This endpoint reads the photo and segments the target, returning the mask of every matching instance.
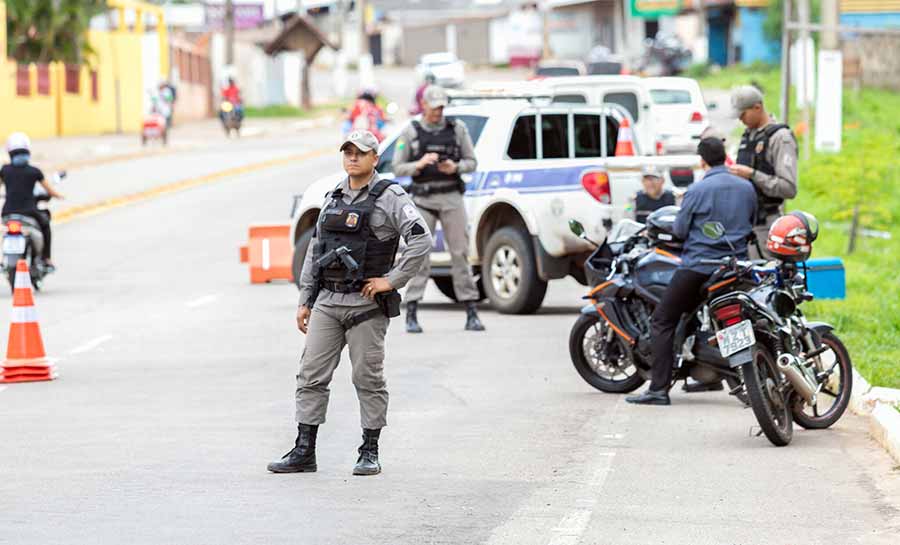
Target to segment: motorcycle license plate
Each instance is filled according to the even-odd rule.
[[[8,236],[3,238],[3,254],[24,254],[26,247],[26,241],[24,236]]]
[[[722,356],[726,358],[731,355],[745,349],[752,347],[755,343],[755,338],[751,323],[748,319],[739,323],[721,330],[716,333],[717,342]]]

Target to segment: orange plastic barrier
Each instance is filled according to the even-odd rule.
[[[29,269],[26,260],[18,260],[14,284],[13,306],[6,358],[0,371],[0,383],[45,381],[57,378],[56,368],[46,356],[36,312]]]
[[[293,245],[290,239],[290,225],[285,224],[277,225],[253,225],[249,227],[249,245],[240,247],[240,263],[250,263],[250,283],[264,283],[280,279],[293,280],[291,268],[293,256]]]
[[[624,156],[634,156],[635,154],[633,130],[632,129],[628,118],[624,118],[621,123],[618,132],[615,153],[615,157]]]

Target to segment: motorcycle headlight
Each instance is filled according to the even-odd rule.
[[[231,112],[233,108],[233,105],[229,102],[226,101],[221,104],[221,110],[226,113]]]

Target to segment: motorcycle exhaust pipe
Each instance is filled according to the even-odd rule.
[[[777,364],[782,373],[784,374],[796,391],[808,404],[815,405],[816,401],[816,393],[817,387],[808,379],[803,370],[799,359],[793,355],[784,353],[777,358]]]

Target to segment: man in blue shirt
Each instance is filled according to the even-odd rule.
[[[651,318],[653,364],[650,387],[643,394],[626,398],[629,403],[660,405],[670,405],[668,390],[671,384],[674,361],[673,347],[675,331],[683,313],[693,311],[705,296],[699,290],[717,267],[700,263],[704,259],[715,259],[735,255],[740,259],[747,259],[747,243],[755,221],[757,202],[755,189],[749,181],[729,173],[724,164],[726,155],[722,140],[715,138],[705,138],[697,145],[702,165],[706,173],[702,180],[692,185],[685,194],[682,205],[673,227],[674,234],[685,240],[681,266],[675,273],[661,301]]]

